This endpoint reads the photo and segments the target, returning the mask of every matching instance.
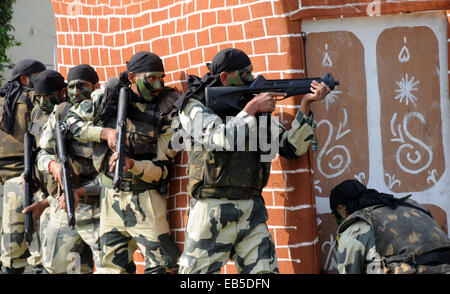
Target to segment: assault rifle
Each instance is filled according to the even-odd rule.
[[[310,87],[313,80],[315,80],[319,83],[323,82],[327,84],[330,89],[334,90],[335,86],[340,84],[338,83],[329,72],[321,78],[287,79],[267,80],[261,75],[260,75],[248,86],[205,87],[206,106],[210,108],[217,113],[223,113],[242,110],[245,106],[254,96],[256,94],[267,92],[277,92],[286,93],[286,98],[291,96],[309,93],[311,93]]]
[[[24,206],[25,208],[30,206],[33,202],[33,194],[34,180],[33,173],[34,169],[35,149],[35,144],[34,137],[27,130],[24,135],[24,185],[25,189]],[[28,212],[25,216],[25,238],[29,245],[32,240],[32,236],[34,229],[33,219],[32,216],[32,212]]]
[[[65,135],[67,131],[68,127],[65,122],[56,122],[56,140],[57,154],[58,160],[62,167],[62,172],[63,192],[65,196],[65,202],[67,211],[68,219],[68,223],[74,230],[75,224],[75,219],[74,196],[70,178],[70,166],[69,159],[67,153]]]
[[[117,115],[116,130],[118,131],[117,138],[116,146],[116,150],[119,154],[116,164],[115,168],[114,173],[113,185],[116,192],[117,192],[121,189],[124,159],[125,149],[126,122],[127,116],[128,98],[128,90],[126,87],[122,87],[119,92],[118,111]]]

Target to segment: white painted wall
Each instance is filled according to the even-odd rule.
[[[367,117],[369,142],[370,178],[367,186],[382,192],[392,193],[386,185],[383,166],[382,141],[380,123],[380,96],[378,84],[376,53],[377,39],[384,30],[390,28],[408,26],[412,27],[421,26],[429,27],[434,33],[438,40],[439,52],[439,70],[440,82],[442,130],[444,154],[445,169],[444,173],[436,184],[427,190],[419,192],[413,192],[412,198],[421,203],[427,203],[439,206],[447,213],[447,221],[450,222],[450,110],[449,96],[447,48],[448,44],[447,35],[447,23],[446,14],[432,12],[387,16],[378,16],[371,18],[364,17],[314,21],[304,21],[301,29],[307,33],[342,31],[348,31],[353,33],[361,42],[364,48],[367,94]],[[329,200],[325,197],[316,197],[317,214],[330,213]],[[393,193],[395,197],[405,196],[405,193],[397,194]]]
[[[14,12],[11,23],[15,30],[13,33],[16,39],[23,45],[10,48],[7,52],[7,56],[11,58],[11,63],[15,64],[22,59],[30,58],[38,60],[45,64],[48,69],[54,69],[54,55],[57,42],[56,35],[56,29],[55,18],[52,6],[50,0],[17,0],[13,6]],[[10,79],[12,70],[6,68],[3,75],[6,80]]]

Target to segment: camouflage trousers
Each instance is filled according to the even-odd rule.
[[[153,269],[162,269],[162,271],[170,269],[176,265],[180,253],[170,234],[169,224],[167,218],[166,202],[164,197],[159,194],[156,190],[150,190],[138,192],[134,191],[126,192],[121,191],[117,193],[111,188],[106,187],[102,203],[100,227],[101,242],[103,258],[102,265],[105,273],[117,274],[126,273],[134,273],[136,268],[132,258],[134,253],[138,247],[144,256],[145,266],[145,272],[150,274]]]
[[[34,267],[41,265],[41,240],[46,237],[43,229],[48,221],[49,217],[48,209],[45,210],[41,216],[36,232],[33,236],[33,241],[28,245],[25,239],[25,215],[20,212],[24,209],[24,191],[22,188],[22,178],[20,176],[7,180],[4,184],[2,231],[1,256],[1,260],[4,267],[15,270],[23,270],[28,264]],[[37,201],[44,199],[43,193],[39,191],[34,194],[34,200]]]
[[[59,207],[59,197],[52,201],[50,207],[50,219],[47,226],[42,255],[42,263],[46,271],[51,274],[61,274],[65,273],[72,274],[84,274],[93,273],[95,264],[96,273],[102,273],[101,262],[101,253],[99,239],[99,223],[100,209],[98,196],[90,196],[91,201],[88,202],[81,199],[75,212],[76,224],[74,229],[68,226],[67,212]]]
[[[212,198],[198,199],[191,199],[189,214],[186,227],[184,251],[180,259],[180,266],[179,273],[184,274],[200,273],[205,274],[220,273],[222,267],[231,259],[235,263],[238,273],[247,274],[270,273],[279,273],[278,264],[274,243],[266,224],[268,217],[267,211],[261,197],[245,200],[229,200],[225,198],[217,199]]]

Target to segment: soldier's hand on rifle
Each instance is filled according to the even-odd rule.
[[[301,105],[301,109],[303,113],[303,114],[308,115],[310,110],[310,104],[316,101],[318,101],[323,100],[326,96],[331,91],[329,87],[323,82],[319,83],[316,81],[312,81],[310,89],[312,93],[305,94],[302,99]]]
[[[119,154],[120,153],[116,152],[114,153],[113,153],[109,160],[110,172],[114,173],[116,162],[119,156]],[[134,166],[134,160],[124,156],[123,171],[126,171]]]
[[[76,210],[78,206],[79,201],[81,196],[84,196],[86,192],[84,188],[78,188],[73,191],[74,197],[74,210]],[[65,199],[65,195],[63,192],[59,200],[59,206],[66,211],[67,211],[67,209]]]
[[[34,229],[34,233],[36,230],[38,221],[44,210],[48,207],[49,207],[48,199],[46,197],[46,199],[36,202],[29,206],[23,209],[22,212],[24,214],[31,212],[32,212],[33,221],[34,225],[33,227]]]
[[[103,128],[100,136],[101,140],[107,141],[108,145],[111,150],[115,151],[116,149],[117,136],[118,132],[116,129],[108,128]]]
[[[286,96],[286,94],[284,93],[272,92],[267,92],[265,93],[261,93],[257,95],[251,100],[246,105],[243,110],[249,114],[251,115],[255,115],[257,113],[262,113],[273,112],[275,109],[276,104],[276,100],[275,97],[282,96]]]
[[[61,164],[57,162],[52,160],[49,164],[49,168],[48,166],[49,171],[53,176],[56,181],[58,182],[61,187],[63,187],[62,174],[62,168]]]

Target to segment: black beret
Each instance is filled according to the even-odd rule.
[[[34,86],[35,94],[45,94],[65,88],[67,85],[64,80],[64,78],[59,72],[52,70],[44,70],[37,76],[35,81],[33,82]]]
[[[157,55],[151,52],[146,51],[142,51],[133,55],[131,59],[126,63],[127,69],[130,72],[138,73],[147,72],[164,72],[164,67],[161,58]]]
[[[241,50],[233,48],[226,48],[217,53],[210,64],[206,63],[208,68],[212,74],[219,74],[222,72],[231,72],[242,69],[246,67],[252,63],[246,53]]]
[[[68,76],[67,81],[69,82],[75,80],[82,80],[90,82],[94,85],[98,83],[99,79],[98,75],[94,68],[87,64],[82,64],[71,68],[68,73]]]
[[[43,71],[47,69],[46,68],[44,64],[39,61],[31,59],[25,59],[20,61],[15,65],[13,69],[12,74],[13,77],[19,74],[23,74],[30,75],[28,74],[38,73]]]

